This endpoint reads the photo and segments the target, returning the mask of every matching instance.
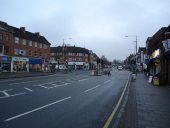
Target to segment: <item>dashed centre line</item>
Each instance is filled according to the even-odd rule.
[[[88,79],[86,78],[84,79],[77,80],[80,82],[85,81]]]
[[[108,80],[103,83],[106,84],[112,80]]]
[[[102,85],[98,85],[96,86],[91,88],[84,91],[85,93],[95,89],[96,88],[101,86]]]

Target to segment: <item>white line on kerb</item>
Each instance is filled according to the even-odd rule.
[[[38,108],[36,108],[34,109],[23,113],[15,116],[7,119],[3,121],[6,122],[7,122],[18,118],[29,114],[37,111],[45,108],[50,106],[61,102],[67,100],[71,98],[71,96],[64,98],[60,100],[54,102],[43,106]]]
[[[24,87],[25,89],[31,92],[32,92],[34,91],[26,87]]]
[[[86,90],[84,91],[85,93],[90,91],[96,88],[101,86],[102,85],[98,85],[94,87]]]

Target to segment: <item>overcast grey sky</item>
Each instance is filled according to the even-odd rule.
[[[58,45],[62,45],[62,40],[71,37],[71,40],[68,39],[64,41],[70,45],[74,45],[84,47],[84,46],[88,49],[92,50],[100,56],[105,55],[109,60],[118,59],[123,59],[131,53],[134,53],[135,47],[135,37],[126,38],[125,35],[138,35],[138,46],[145,46],[145,44],[147,37],[151,36],[159,29],[163,26],[168,26],[170,23],[170,0],[1,0],[0,9],[1,14],[0,16],[0,20],[4,21],[11,25],[18,27],[25,26],[28,31],[35,32],[39,32],[46,37],[49,42],[54,46]]]

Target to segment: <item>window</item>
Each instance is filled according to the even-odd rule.
[[[10,38],[9,39],[9,35],[5,35],[5,41],[7,41],[8,42]]]
[[[39,52],[39,56],[42,56],[42,52]]]
[[[26,45],[26,40],[24,38],[22,41],[23,46],[24,45]]]
[[[19,38],[17,37],[15,37],[15,43],[18,44],[19,44]]]
[[[67,60],[71,61],[74,59],[70,58]]]
[[[3,40],[3,35],[4,34],[0,33],[0,40]]]
[[[37,42],[35,42],[35,47],[37,47]]]
[[[35,51],[34,54],[34,56],[37,56],[37,51]]]
[[[29,50],[29,56],[32,56],[32,52],[33,51]]]
[[[68,53],[69,56],[72,56],[72,53]]]
[[[3,46],[0,45],[0,54],[2,54]]]
[[[32,41],[29,41],[29,46],[32,46]]]
[[[47,45],[45,43],[44,45],[44,49],[47,49]]]
[[[40,48],[42,48],[42,44],[40,42],[39,47]]]
[[[14,53],[15,55],[19,55],[19,49],[14,48]]]

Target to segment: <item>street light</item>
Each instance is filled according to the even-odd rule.
[[[137,53],[137,44],[138,46],[137,41],[137,35],[127,35],[124,37],[135,37],[136,49],[136,55]]]
[[[124,37],[135,37],[135,41],[134,41],[136,44],[136,65],[135,72],[136,74],[137,66],[137,35],[127,35]]]

